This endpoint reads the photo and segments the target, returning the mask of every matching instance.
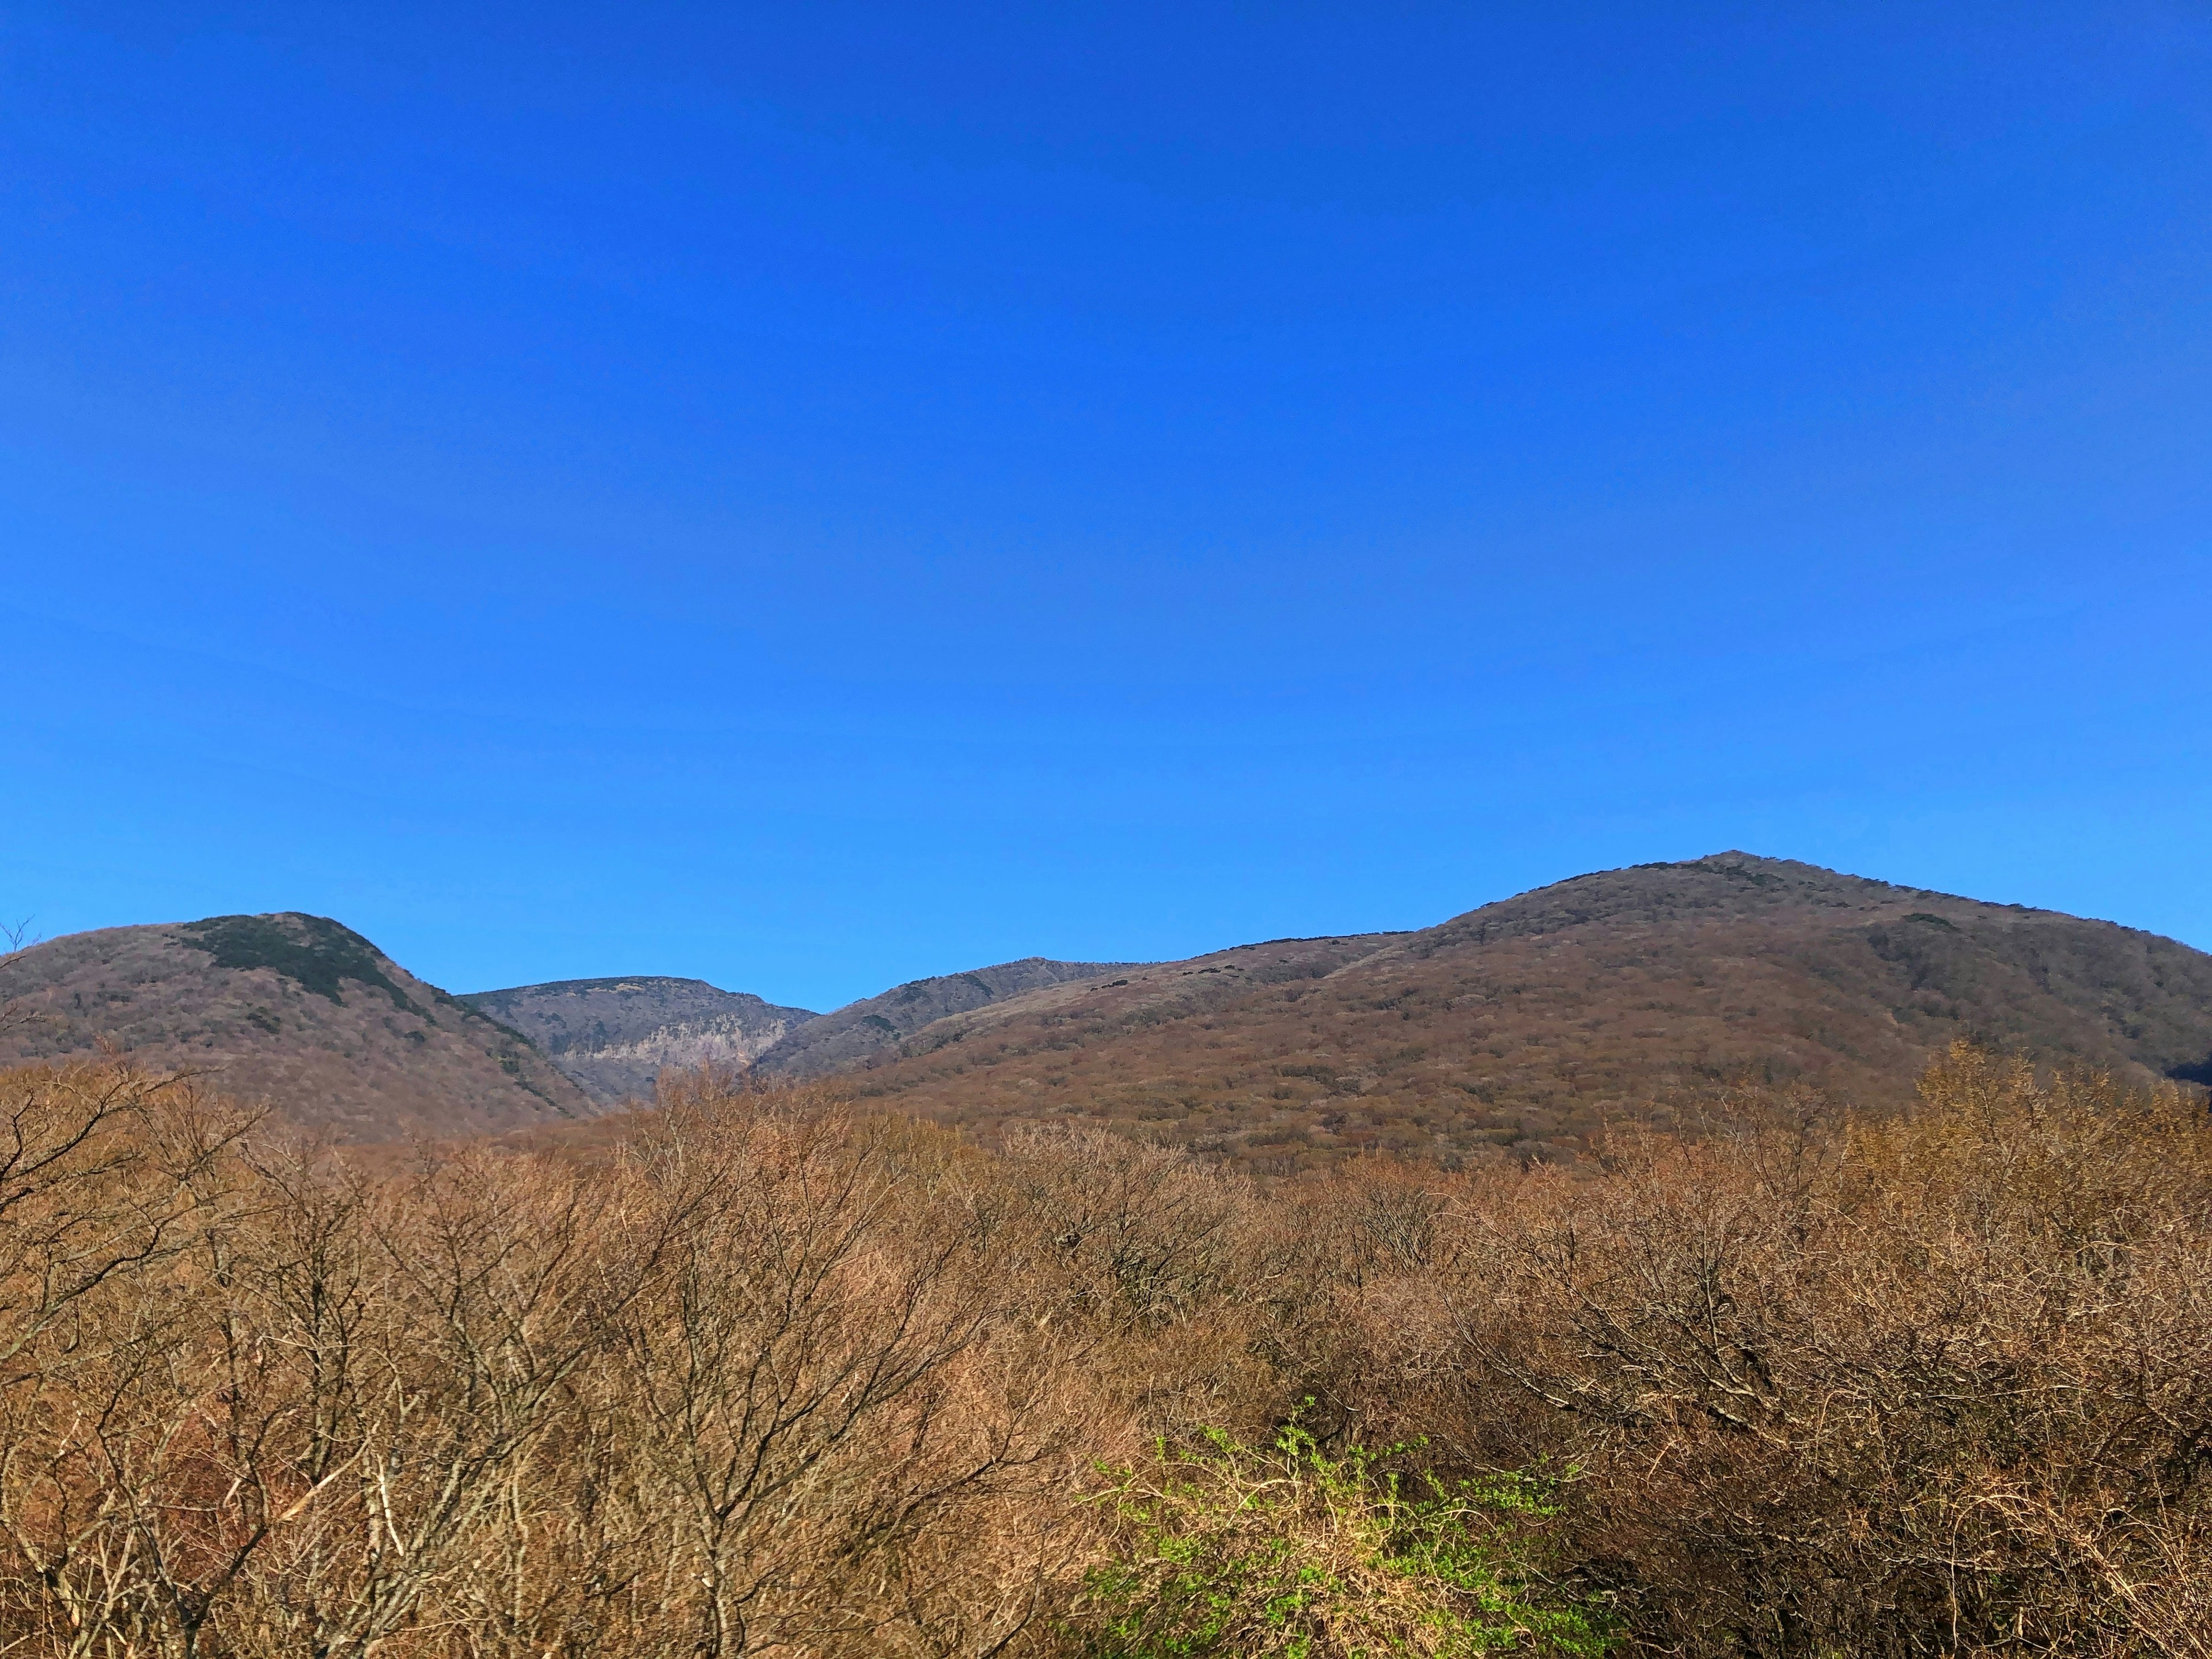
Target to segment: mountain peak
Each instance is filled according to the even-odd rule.
[[[661,1071],[714,1066],[744,1070],[778,1041],[817,1018],[811,1010],[773,1006],[757,995],[722,990],[702,980],[670,976],[632,975],[556,981],[471,994],[463,1001],[526,1034],[580,1087],[602,1105],[651,1098]]]
[[[47,941],[0,961],[0,997],[23,1017],[0,1035],[0,1058],[26,1060],[93,1058],[102,1042],[118,1043],[133,1060],[158,1068],[189,1067],[241,1101],[270,1101],[297,1124],[360,1142],[500,1131],[551,1119],[590,1115],[592,1103],[523,1037],[405,971],[362,935],[325,916],[281,912],[92,931]]]

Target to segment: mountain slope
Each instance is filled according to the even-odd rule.
[[[1693,1111],[1734,1085],[1803,1083],[1870,1106],[1905,1101],[1929,1056],[1959,1036],[2133,1074],[2212,1079],[2212,957],[2171,940],[2106,923],[1898,887],[1785,861],[1730,854],[1681,864],[1595,873],[1515,897],[1412,934],[1254,947],[1012,999],[919,1029],[853,1067],[857,1092],[886,1104],[994,1131],[1011,1122],[1073,1119],[1138,1124],[1265,1169],[1290,1169],[1372,1146],[1441,1158],[1561,1152],[1607,1121]],[[1317,979],[1231,971],[1249,951],[1319,949]]]
[[[592,1098],[603,1104],[652,1098],[656,1078],[664,1068],[692,1069],[708,1065],[742,1070],[786,1035],[820,1017],[809,1010],[775,1006],[748,994],[725,992],[699,979],[638,976],[553,982],[465,994],[459,1000],[522,1032]]]
[[[864,1061],[929,1024],[1023,994],[1125,973],[1144,964],[1068,963],[1031,957],[958,974],[917,980],[812,1019],[760,1054],[754,1066],[763,1076],[796,1079],[815,1076]]]
[[[356,1142],[498,1132],[595,1112],[594,1103],[519,1034],[403,970],[367,939],[329,919],[288,913],[100,930],[53,939],[0,961],[0,1003],[13,1004],[18,1018],[0,1031],[0,1060],[91,1057],[102,1038],[122,1045],[139,1063],[206,1073],[213,1085],[240,1101],[264,1101],[295,1123]]]
[[[2124,1072],[2212,1083],[2212,957],[2171,940],[2105,923],[1894,886],[1790,862],[1731,854],[1577,877],[1413,933],[1267,942],[1170,964],[1068,963],[1035,958],[911,983],[821,1017],[681,979],[564,981],[456,999],[407,975],[365,939],[326,919],[287,915],[108,930],[58,939],[0,961],[0,999],[29,1018],[0,1025],[0,1060],[88,1054],[110,1037],[151,1064],[210,1071],[218,1086],[353,1140],[494,1132],[575,1116],[643,1092],[662,1065],[747,1064],[769,1080],[844,1074],[861,1097],[994,1133],[1014,1122],[1073,1120],[1134,1125],[1264,1170],[1289,1170],[1376,1147],[1433,1158],[1567,1154],[1605,1122],[1694,1114],[1742,1085],[1807,1085],[1870,1107],[1905,1101],[1929,1057],[1957,1036]]]

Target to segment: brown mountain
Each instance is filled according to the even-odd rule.
[[[90,1057],[104,1038],[148,1066],[195,1070],[234,1098],[269,1103],[293,1121],[354,1142],[495,1132],[594,1114],[598,1106],[520,1034],[399,968],[366,939],[327,919],[291,913],[99,930],[57,939],[0,960],[0,1004],[12,1005],[14,1017],[0,1027],[0,1060]]]
[[[743,1071],[781,1038],[820,1017],[809,1010],[771,1005],[754,994],[723,991],[701,980],[653,976],[556,981],[465,994],[459,1000],[526,1035],[573,1081],[601,1104],[652,1099],[660,1071],[713,1066]]]
[[[935,1022],[1072,983],[1099,980],[1135,970],[1146,964],[1074,963],[1031,957],[957,974],[917,980],[812,1019],[761,1054],[755,1066],[764,1076],[795,1079],[811,1077],[864,1062]]]
[[[1869,1106],[1904,1101],[1929,1057],[1959,1036],[2145,1077],[2212,1083],[2212,956],[2113,924],[1964,899],[1734,853],[1578,877],[1413,933],[1267,942],[1170,964],[1069,963],[1036,958],[911,983],[821,1017],[680,979],[569,981],[457,999],[408,975],[360,936],[325,919],[289,915],[105,930],[58,939],[0,961],[0,1060],[89,1054],[104,1036],[150,1063],[210,1071],[219,1086],[354,1140],[498,1131],[581,1116],[637,1091],[660,1064],[745,1063],[777,1081],[842,1073],[861,1097],[994,1133],[1012,1122],[1075,1120],[1136,1126],[1266,1170],[1289,1170],[1377,1147],[1438,1158],[1566,1154],[1607,1121],[1680,1115],[1747,1085],[1804,1085]],[[564,1076],[530,1038],[537,1037],[576,1074]]]
[[[921,1025],[846,1067],[863,1097],[993,1133],[1011,1122],[1078,1120],[1133,1124],[1267,1169],[1290,1169],[1375,1146],[1425,1157],[1559,1154],[1607,1121],[1679,1114],[1745,1085],[1804,1084],[1869,1106],[1904,1101],[1929,1056],[1959,1036],[2125,1073],[2212,1082],[2212,957],[2170,939],[2100,921],[1905,888],[1732,852],[1694,861],[1590,874],[1486,906],[1420,933],[1261,945],[1037,990]]]

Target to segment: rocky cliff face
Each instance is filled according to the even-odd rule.
[[[601,1105],[652,1099],[660,1071],[713,1066],[738,1071],[750,1067],[765,1050],[819,1017],[809,1010],[771,1005],[756,995],[723,991],[701,980],[658,976],[634,976],[553,982],[472,994],[461,1000],[527,1036],[572,1080]]]

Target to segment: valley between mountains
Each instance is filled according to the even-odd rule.
[[[1098,1122],[1174,1142],[1264,1174],[1289,1174],[1373,1150],[1449,1164],[1496,1158],[1571,1158],[1607,1123],[1693,1121],[1753,1096],[1801,1091],[1875,1107],[1905,1102],[1929,1059],[1958,1038],[2128,1076],[2212,1084],[2212,955],[2114,924],[1893,885],[1789,861],[1731,854],[1580,876],[1411,932],[1268,941],[1163,964],[1022,960],[912,982],[823,1014],[692,980],[647,975],[563,981],[454,995],[420,981],[337,921],[292,914],[107,929],[53,939],[0,960],[0,1060],[59,1060],[118,1048],[150,1067],[189,1069],[313,1131],[353,1143],[498,1133],[592,1117],[650,1099],[661,1071],[712,1066],[777,1086],[818,1080],[861,1103],[959,1125],[989,1140],[1027,1122]]]

